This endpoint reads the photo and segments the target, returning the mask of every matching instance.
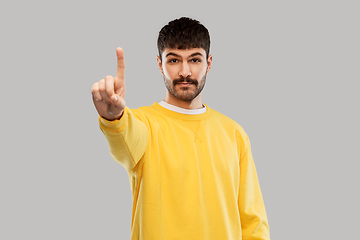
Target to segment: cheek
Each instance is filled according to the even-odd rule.
[[[200,79],[206,74],[207,70],[207,66],[203,67],[195,69],[194,68],[193,75],[195,78],[195,75],[197,79]]]
[[[164,74],[166,78],[171,79],[171,80],[176,78],[177,74],[176,76],[176,70],[173,66],[173,68],[164,66],[163,69],[163,74]]]

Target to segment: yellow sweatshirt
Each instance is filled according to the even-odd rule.
[[[108,121],[100,117],[100,127],[108,141],[111,156],[127,170],[132,191],[133,205],[131,232],[131,240],[209,240],[270,239],[267,219],[256,171],[251,152],[249,139],[242,127],[232,120],[207,106],[206,112],[198,115],[188,115],[174,112],[155,103],[150,106],[133,109],[126,108],[121,119],[116,121]]]

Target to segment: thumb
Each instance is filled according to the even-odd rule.
[[[126,104],[126,103],[123,97],[118,95],[119,94],[113,94],[110,99],[111,99],[112,103],[111,105],[112,105],[116,108],[121,111],[125,108]]]

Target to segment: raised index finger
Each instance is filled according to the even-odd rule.
[[[118,64],[117,65],[117,74],[116,76],[117,80],[124,80],[125,72],[125,66],[124,53],[122,48],[118,47],[116,50]]]

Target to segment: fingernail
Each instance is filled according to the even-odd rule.
[[[116,95],[115,97],[115,101],[119,100],[118,99]]]

